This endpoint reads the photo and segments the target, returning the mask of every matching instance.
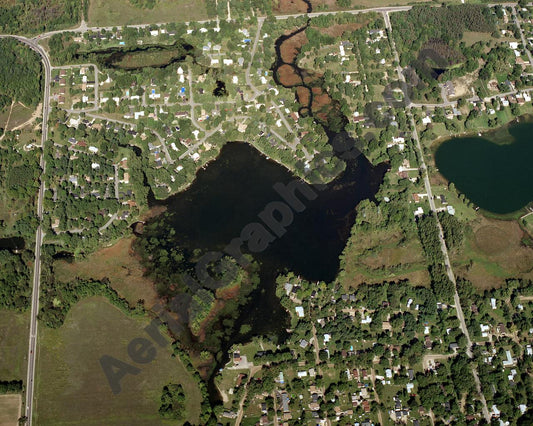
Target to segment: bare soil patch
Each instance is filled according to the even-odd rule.
[[[452,81],[455,91],[455,95],[450,98],[469,97],[472,95],[471,88],[473,84],[477,77],[477,73],[473,73],[457,78]]]

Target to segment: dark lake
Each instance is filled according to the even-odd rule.
[[[381,183],[388,166],[384,164],[375,167],[361,154],[355,161],[351,161],[341,176],[331,183],[319,189],[313,188],[317,195],[316,199],[309,201],[297,191],[306,208],[300,213],[294,212],[294,219],[283,236],[274,240],[265,251],[251,254],[261,263],[261,286],[243,315],[247,323],[252,325],[253,334],[268,334],[285,328],[284,311],[275,295],[275,277],[283,271],[292,271],[312,281],[322,280],[328,282],[334,280],[339,268],[339,256],[344,248],[354,222],[356,205],[364,198],[373,198]],[[272,186],[278,183],[286,185],[298,179],[282,166],[269,160],[247,143],[227,143],[218,158],[198,173],[195,181],[187,190],[163,201],[171,215],[169,219],[176,232],[176,244],[182,247],[204,251],[221,250],[242,233],[243,227],[252,222],[262,222],[257,216],[271,201],[284,201]]]
[[[497,132],[480,137],[474,136],[454,138],[444,142],[438,147],[435,153],[435,163],[444,177],[455,184],[456,188],[482,209],[499,214],[511,213],[525,207],[533,198],[533,168],[532,164],[533,152],[533,122],[530,120],[511,125]]]

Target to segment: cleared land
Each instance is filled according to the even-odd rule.
[[[18,426],[18,420],[21,415],[21,404],[22,402],[21,395],[17,394],[10,395],[0,395],[0,426]]]
[[[135,237],[129,237],[121,240],[111,247],[102,249],[90,255],[86,259],[70,263],[65,261],[57,261],[54,265],[55,278],[60,281],[67,282],[77,277],[100,280],[108,278],[112,287],[133,306],[140,299],[144,300],[148,308],[154,305],[157,299],[157,295],[153,283],[144,276],[144,269],[134,254],[131,245]]]
[[[429,284],[429,277],[425,260],[420,242],[416,236],[406,239],[401,231],[384,230],[378,231],[356,233],[351,239],[345,251],[344,264],[344,270],[341,274],[343,284],[347,287],[354,287],[364,283],[379,283],[385,281],[394,281],[407,280],[416,286]]]
[[[0,310],[0,380],[25,380],[26,376],[26,359],[28,347],[29,323],[29,312],[23,313],[18,313],[6,310]]]
[[[529,279],[533,278],[533,249],[524,245],[522,241],[525,235],[517,222],[489,219],[481,216],[471,225],[471,229],[466,235],[465,248],[458,253],[453,255],[454,260],[459,264],[455,269],[457,275],[467,278],[477,287],[482,289],[501,286],[507,278],[522,278]]]
[[[32,120],[41,114],[42,103],[40,104],[36,110],[27,107],[21,103],[17,102],[6,108],[0,113],[0,127],[6,130],[12,130],[21,128],[27,125],[31,124]]]
[[[135,318],[129,317],[100,297],[93,297],[82,301],[72,308],[63,326],[55,330],[42,327],[39,334],[39,352],[37,370],[35,416],[35,423],[41,425],[154,425],[165,424],[160,418],[158,412],[163,385],[171,383],[181,383],[187,396],[186,404],[189,422],[198,424],[201,399],[200,392],[194,379],[177,358],[172,358],[170,346],[163,348],[156,345],[157,355],[152,362],[145,364],[135,364],[128,355],[127,346],[132,339],[141,337],[150,338],[143,329],[149,322],[148,318]],[[121,381],[122,391],[114,396],[98,361],[104,355],[108,355],[141,369],[139,375],[127,375]]]
[[[207,19],[207,14],[204,0],[159,0],[153,9],[143,9],[132,6],[129,0],[91,0],[89,8],[89,25],[94,26],[107,26],[158,23],[177,22],[203,20]]]

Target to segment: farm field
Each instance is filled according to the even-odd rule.
[[[28,346],[29,324],[29,312],[19,313],[7,310],[0,310],[0,380],[6,381],[15,380],[25,380],[26,376],[26,361]],[[0,420],[0,425],[4,424]]]
[[[159,416],[158,412],[163,387],[169,383],[178,383],[182,385],[187,396],[186,402],[187,416],[192,424],[198,424],[200,411],[201,395],[195,381],[178,359],[171,357],[170,345],[163,348],[154,343],[157,353],[154,361],[139,365],[130,359],[127,348],[133,338],[150,338],[143,329],[149,324],[149,319],[128,317],[102,297],[92,297],[82,301],[71,309],[63,326],[58,329],[41,328],[39,335],[39,352],[36,375],[35,423],[41,425],[92,425],[96,424],[115,425],[151,425],[166,424]],[[99,361],[103,355],[109,355],[141,370],[137,375],[128,374],[120,381],[121,393],[113,394]]]
[[[10,394],[6,395],[0,395],[0,426],[18,426],[18,420],[21,414],[21,395],[17,394]]]
[[[157,2],[153,9],[143,9],[132,6],[129,0],[116,0],[112,1],[102,0],[90,0],[89,13],[89,17],[88,22],[90,26],[113,26],[137,24],[158,23],[192,21],[207,19],[205,4],[203,0],[194,1],[188,0],[161,0]]]

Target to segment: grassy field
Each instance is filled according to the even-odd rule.
[[[29,322],[29,312],[21,313],[5,310],[0,310],[0,380],[25,380],[26,376],[26,360],[28,348]]]
[[[0,426],[18,426],[18,420],[21,414],[21,395],[17,394],[10,394],[6,395],[0,395]]]
[[[502,286],[505,279],[518,278],[533,279],[533,249],[522,245],[523,232],[516,221],[506,221],[490,219],[479,215],[475,221],[470,222],[471,228],[466,235],[464,248],[451,256],[456,264],[455,271],[457,276],[464,277],[470,280],[476,287],[482,289]]]
[[[429,281],[426,263],[420,243],[416,235],[407,238],[400,230],[368,231],[370,232],[358,232],[353,236],[345,251],[344,270],[341,274],[342,281],[346,287],[354,287],[362,283],[377,283],[385,281],[397,281],[407,279],[414,285],[427,285]]]
[[[58,261],[54,263],[55,277],[60,281],[68,282],[76,277],[100,280],[108,278],[113,288],[133,305],[140,299],[144,300],[148,308],[155,304],[157,296],[153,283],[144,276],[144,269],[137,258],[133,256],[131,246],[134,237],[130,237],[121,240],[111,247],[102,249],[90,255],[85,259],[71,263],[64,261]]]
[[[132,69],[144,67],[156,67],[168,64],[172,61],[183,56],[183,49],[175,48],[177,49],[172,49],[157,51],[144,51],[131,53],[126,55],[119,62],[113,63],[117,67],[127,69]]]
[[[104,0],[90,0],[89,13],[89,25],[94,26],[107,26],[173,22],[194,21],[207,19],[205,4],[203,0],[159,0],[153,9],[143,9],[132,6],[129,0],[116,0],[112,1]]]
[[[192,424],[198,424],[201,397],[197,384],[177,358],[172,358],[170,346],[163,348],[155,344],[157,352],[155,360],[146,364],[135,364],[128,355],[127,346],[132,339],[141,337],[150,338],[143,328],[149,323],[148,318],[130,318],[99,296],[81,301],[71,309],[63,326],[57,330],[41,327],[39,335],[39,349],[36,378],[35,423],[41,425],[153,425],[166,424],[159,417],[158,411],[163,386],[169,383],[180,383],[184,387],[188,417]],[[139,375],[127,375],[121,381],[122,391],[114,396],[98,361],[104,355],[108,355],[141,369]]]

